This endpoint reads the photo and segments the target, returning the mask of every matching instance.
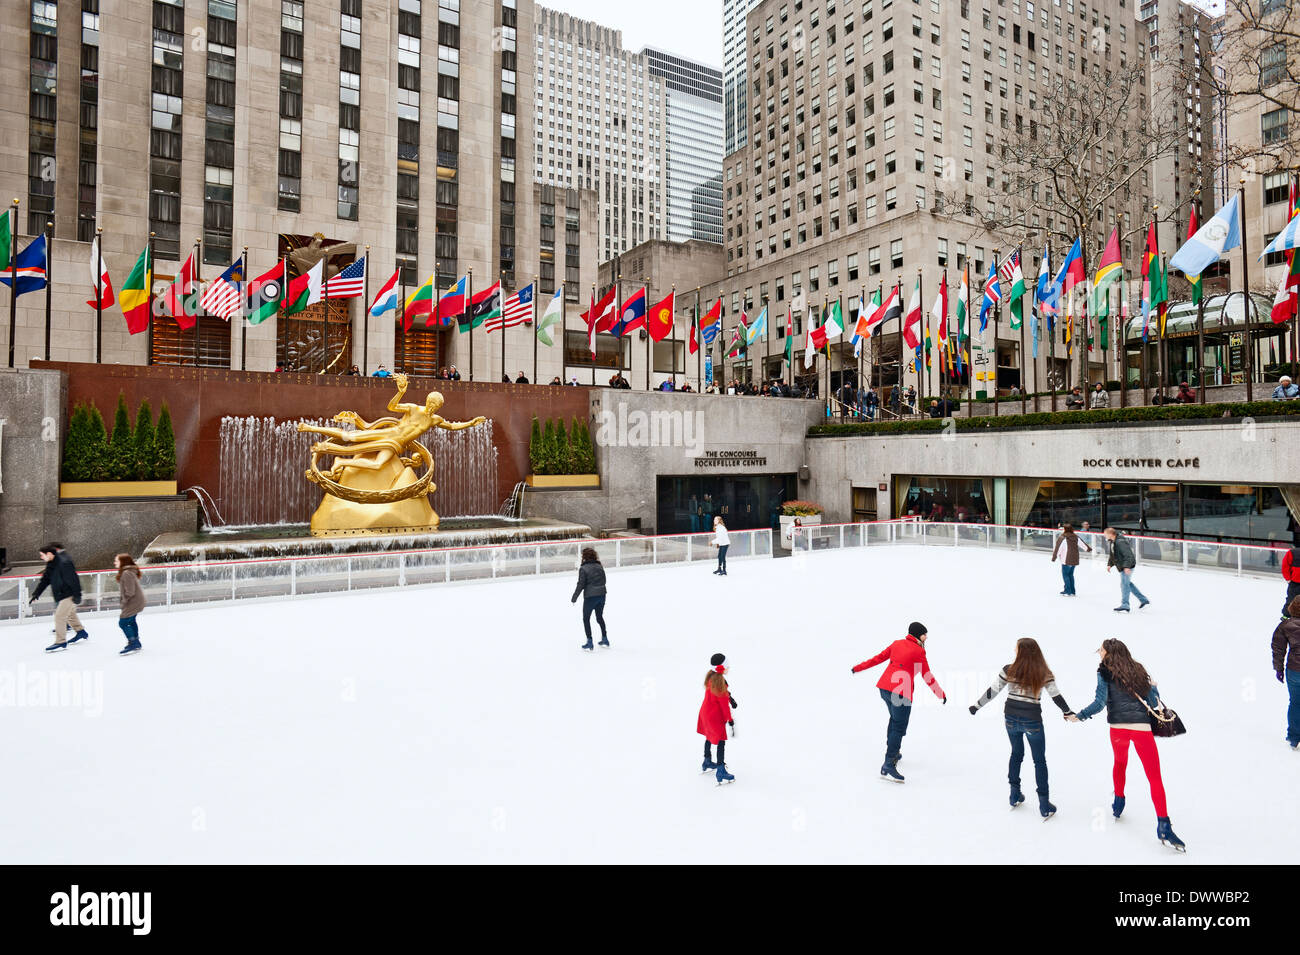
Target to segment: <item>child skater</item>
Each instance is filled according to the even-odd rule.
[[[1130,742],[1137,753],[1147,777],[1158,821],[1157,836],[1161,843],[1183,852],[1186,844],[1173,832],[1168,814],[1156,743],[1151,724],[1151,711],[1160,705],[1156,685],[1143,666],[1134,659],[1122,640],[1105,639],[1097,652],[1101,661],[1097,671],[1096,699],[1070,721],[1085,721],[1105,708],[1114,756],[1113,771],[1114,794],[1113,815],[1118,820],[1125,806],[1124,790]]]
[[[947,699],[930,670],[925,651],[928,630],[919,621],[909,624],[907,637],[895,641],[879,654],[853,667],[852,672],[857,673],[888,661],[886,668],[877,686],[889,712],[886,757],[879,773],[882,779],[902,783],[906,780],[896,769],[901,757],[901,743],[909,722],[915,684],[918,675],[946,705]]]
[[[119,652],[122,656],[134,654],[142,649],[139,637],[137,618],[146,605],[146,599],[140,582],[141,570],[128,553],[118,553],[115,558],[116,575],[120,596],[119,602],[120,610],[119,626],[127,640],[127,645]]]
[[[1015,660],[1001,670],[996,680],[968,710],[974,716],[982,706],[992,701],[1006,687],[1009,695],[1004,710],[1005,723],[1011,746],[1008,775],[1011,808],[1015,809],[1025,801],[1021,789],[1020,773],[1027,738],[1034,765],[1040,812],[1044,822],[1055,814],[1056,808],[1049,800],[1049,780],[1045,754],[1045,738],[1039,694],[1045,690],[1067,718],[1074,715],[1058,689],[1038,643],[1032,637],[1017,640]]]
[[[724,664],[725,656],[716,653],[711,660],[711,668],[706,675],[704,683],[705,693],[697,721],[697,732],[705,737],[704,758],[701,771],[705,773],[715,769],[718,784],[734,781],[734,776],[727,772],[725,764],[725,742],[728,737],[727,728],[733,724],[729,688],[724,676],[727,668]],[[713,762],[711,744],[717,743],[717,763]]]
[[[717,575],[727,575],[726,557],[729,546],[729,534],[721,515],[715,517],[713,523],[714,537],[711,542],[717,549],[717,567],[713,573]]]

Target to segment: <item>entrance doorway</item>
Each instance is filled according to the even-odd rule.
[[[778,531],[780,510],[783,502],[795,498],[795,474],[773,475],[739,476],[659,476],[657,483],[657,533],[664,534],[711,531],[714,516],[721,515],[730,531],[768,527]]]

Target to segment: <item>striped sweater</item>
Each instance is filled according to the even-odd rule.
[[[1002,668],[994,682],[974,704],[977,709],[990,702],[1006,687],[1008,692],[1008,697],[1005,707],[1005,714],[1010,717],[1036,721],[1042,721],[1042,712],[1038,695],[1031,695],[1027,689],[1007,679],[1008,666]],[[1053,680],[1049,679],[1043,688],[1062,711],[1068,715],[1071,711]]]

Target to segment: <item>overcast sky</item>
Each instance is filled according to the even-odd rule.
[[[714,67],[721,71],[722,57],[722,0],[657,0],[653,2],[627,2],[611,3],[607,0],[546,0],[544,6],[623,31],[623,47],[636,52],[645,46],[653,46]]]

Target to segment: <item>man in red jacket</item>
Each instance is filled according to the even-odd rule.
[[[924,647],[927,637],[927,629],[919,621],[909,624],[908,637],[893,642],[884,651],[852,668],[854,674],[888,661],[885,671],[876,685],[889,712],[886,756],[880,772],[881,778],[903,783],[905,778],[895,768],[901,757],[901,741],[907,730],[916,682],[918,675],[946,705],[946,694],[942,691],[929,668]]]
[[[1289,615],[1287,609],[1294,598],[1300,595],[1300,544],[1294,544],[1283,556],[1281,568],[1282,575],[1287,582],[1287,590],[1286,599],[1283,606],[1282,616],[1286,619]]]

